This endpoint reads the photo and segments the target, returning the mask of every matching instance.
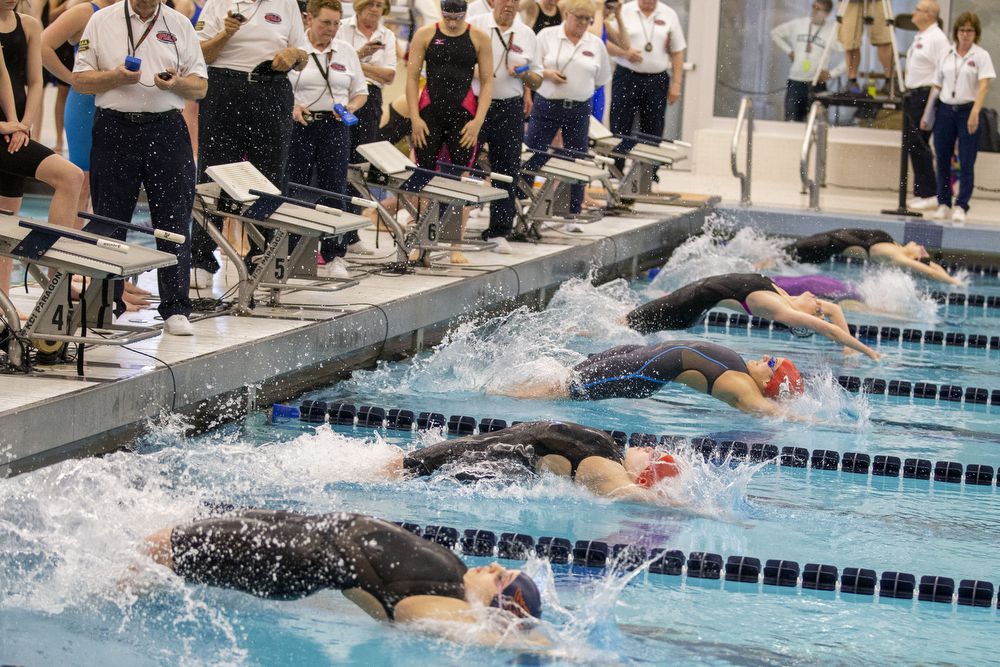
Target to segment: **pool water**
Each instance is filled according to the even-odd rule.
[[[132,452],[66,462],[0,483],[0,662],[17,664],[487,664],[534,663],[775,664],[986,663],[995,652],[996,610],[639,573],[632,578],[533,561],[526,566],[539,580],[551,577],[542,629],[555,642],[551,657],[529,656],[510,650],[465,647],[376,624],[333,591],[295,602],[263,601],[241,593],[190,585],[149,564],[139,551],[143,535],[199,515],[215,503],[317,512],[346,510],[421,523],[662,547],[836,565],[993,581],[1000,501],[996,488],[742,463],[716,465],[686,454],[689,470],[672,494],[685,500],[685,508],[636,505],[596,498],[564,479],[549,477],[459,484],[448,473],[417,481],[387,481],[376,472],[401,448],[419,447],[446,437],[439,431],[417,433],[271,422],[265,413],[197,438],[184,438],[177,417],[158,422]],[[569,420],[611,430],[712,438],[1000,466],[1000,408],[848,393],[833,378],[842,374],[999,388],[1000,351],[892,343],[880,347],[882,362],[845,356],[825,338],[798,339],[781,332],[732,333],[703,327],[642,337],[615,322],[631,308],[661,292],[712,273],[735,270],[770,242],[747,236],[721,248],[682,248],[653,283],[616,281],[596,288],[584,279],[566,283],[543,312],[526,311],[458,325],[440,346],[401,363],[385,363],[302,397],[484,418]],[[620,344],[698,337],[731,346],[748,358],[775,353],[790,356],[808,376],[808,392],[791,409],[823,419],[815,424],[751,417],[683,387],[667,385],[654,399],[587,402],[518,400],[497,393],[532,377],[563,373],[587,354]],[[878,294],[896,290],[892,326],[998,334],[995,315],[935,304],[925,295],[934,287],[891,270],[838,266],[826,267]],[[972,280],[969,292],[1000,295],[1000,281]],[[882,315],[848,314],[851,323],[886,323]],[[786,264],[789,271],[815,270]],[[706,262],[718,268],[702,275]]]

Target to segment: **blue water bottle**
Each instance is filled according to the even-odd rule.
[[[337,103],[332,107],[340,117],[343,123],[348,126],[355,126],[358,122],[357,117],[353,114],[342,104]]]
[[[139,71],[141,66],[141,59],[133,56],[127,55],[124,61],[124,66],[126,70],[133,72]]]
[[[517,74],[522,74],[528,71],[530,67],[527,63],[523,65],[515,68],[514,71]]]

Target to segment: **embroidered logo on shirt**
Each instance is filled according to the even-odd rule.
[[[444,39],[435,39],[433,43],[435,45],[444,46],[445,44]]]
[[[174,34],[167,31],[160,31],[156,33],[156,39],[164,43],[172,44],[177,42],[177,38]]]
[[[81,53],[89,50],[89,39],[82,39],[78,44],[78,52]]]
[[[342,72],[346,72],[346,67],[342,64],[340,63],[334,62],[330,64],[330,68],[336,71]]]
[[[523,48],[515,44],[510,45],[510,51],[514,53],[519,53],[517,54],[523,53]]]
[[[654,22],[655,25],[662,26],[666,25],[665,21],[661,19],[655,19]]]
[[[201,31],[204,27],[205,23],[204,20],[199,20],[195,25],[195,30],[197,31]]]
[[[585,51],[581,51],[581,55],[589,57],[594,57],[594,53],[590,51],[584,50]]]
[[[273,24],[279,24],[282,22],[282,18],[279,14],[273,13],[268,13],[264,15],[265,22],[266,21]]]
[[[975,61],[971,60],[967,63],[970,67],[974,68],[978,67],[977,66]]]

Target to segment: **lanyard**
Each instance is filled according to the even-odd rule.
[[[972,49],[970,49],[966,56],[962,58],[960,63],[958,63],[955,69],[953,79],[952,99],[954,100],[957,96],[957,87],[960,75],[964,66],[971,56],[974,55]],[[959,60],[959,56],[956,49],[952,51],[955,61]]]
[[[240,15],[244,16],[245,21],[243,22],[247,23],[254,17],[259,10],[262,2],[262,0],[254,0],[254,12],[248,15],[244,15],[239,11],[240,0],[236,0],[235,5],[236,13]]]
[[[313,60],[324,76],[324,81],[326,88],[330,95],[332,100],[336,100],[330,83],[329,76],[330,63],[332,59],[331,52],[327,51],[326,53],[327,67],[324,68],[315,52],[311,54]]]
[[[653,48],[652,43],[652,38],[655,31],[655,13],[650,17],[652,20],[652,28],[647,35],[646,27],[645,16],[641,10],[637,7],[637,13],[645,42],[644,49],[647,52],[651,52]]]
[[[823,25],[818,25],[815,35],[812,32],[812,23],[811,21],[807,29],[807,40],[805,50],[805,54],[810,54],[812,46],[813,39],[817,38],[819,34],[823,27]]]
[[[124,7],[127,29],[128,42],[131,49],[131,55],[135,56],[139,47],[146,39],[159,18],[162,4],[158,4],[157,12],[151,20],[137,43],[134,41],[130,15],[129,10],[129,2],[126,0]]]
[[[514,31],[511,32],[508,44],[504,42],[503,36],[498,27],[494,27],[493,31],[498,38],[504,51],[503,54],[503,62],[496,67],[493,74],[495,79],[501,67],[505,67],[509,65],[509,52],[513,45],[514,37]]]
[[[562,67],[559,67],[559,59],[561,52],[563,40],[560,38],[555,61],[556,69],[561,75],[565,76],[565,70],[575,57],[577,53],[583,45],[584,41],[584,37],[581,37],[576,47]]]

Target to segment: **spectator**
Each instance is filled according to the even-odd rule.
[[[820,69],[816,87],[811,85],[816,75],[816,70],[827,65],[821,61],[828,44],[838,53],[843,50],[839,42],[831,42],[835,25],[827,20],[832,10],[833,0],[813,0],[811,15],[786,22],[771,30],[771,39],[792,61],[786,84],[784,121],[804,122],[808,114],[812,94],[827,91],[826,82],[832,77],[842,74],[844,69],[843,64],[833,70]]]
[[[878,59],[883,68],[886,82],[891,79],[893,66],[893,52],[891,28],[886,20],[881,0],[840,0],[849,3],[844,10],[838,34],[838,38],[844,49],[848,75],[848,91],[854,93],[862,93],[858,78],[861,56],[861,47],[863,31],[866,19],[870,19],[869,28],[870,43],[876,47]]]

